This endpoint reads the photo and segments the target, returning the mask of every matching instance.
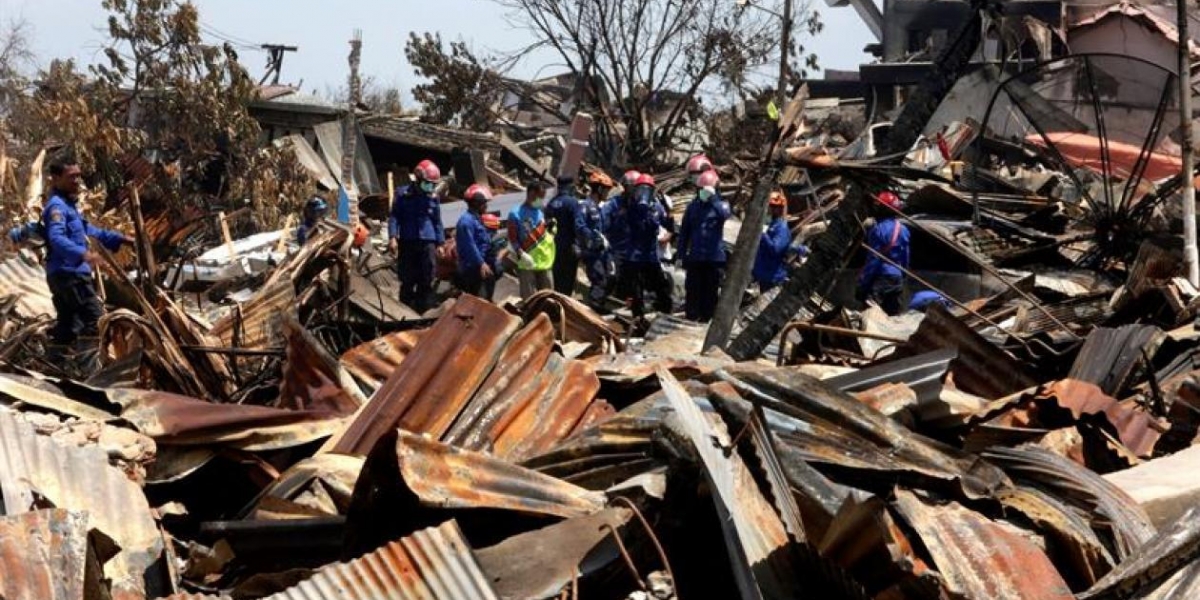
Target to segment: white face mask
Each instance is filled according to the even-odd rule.
[[[704,187],[699,190],[698,196],[700,200],[706,202],[710,201],[715,194],[715,189],[711,187]]]

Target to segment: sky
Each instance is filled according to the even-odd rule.
[[[255,47],[264,43],[296,45],[299,51],[285,55],[281,82],[300,86],[304,91],[322,93],[345,86],[349,43],[355,29],[362,29],[363,46],[360,74],[373,77],[381,84],[400,87],[404,100],[411,101],[410,87],[420,82],[404,58],[403,47],[410,31],[439,31],[445,41],[463,39],[479,53],[513,50],[527,42],[528,32],[514,28],[506,21],[504,9],[491,0],[195,0],[206,39],[219,43],[222,38],[249,46],[238,51],[242,62],[256,78],[263,74],[267,55]],[[32,26],[32,47],[41,66],[56,58],[74,58],[81,66],[103,60],[107,14],[97,0],[0,0],[0,22],[23,18]],[[814,2],[826,27],[816,38],[802,40],[807,50],[816,52],[823,68],[854,69],[869,59],[861,50],[874,39],[852,8],[827,8],[823,2]],[[533,55],[515,69],[512,75],[524,78],[551,75],[562,69],[550,54]],[[780,0],[763,0],[764,5]]]

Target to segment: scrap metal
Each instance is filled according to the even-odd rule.
[[[0,569],[4,574],[0,579],[0,596],[8,600],[97,600],[100,596],[98,573],[88,573],[89,546],[88,533],[89,514],[61,509],[44,509],[0,518]]]

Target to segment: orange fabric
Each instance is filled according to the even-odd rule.
[[[1103,165],[1100,140],[1096,137],[1084,134],[1068,132],[1051,132],[1047,137],[1064,159],[1074,166],[1087,168],[1098,173],[1103,173]],[[1121,179],[1128,179],[1132,173],[1142,147],[1109,140],[1108,145],[1111,172]],[[1150,154],[1143,176],[1145,180],[1156,181],[1177,175],[1182,170],[1182,162],[1180,157],[1155,152]],[[1046,140],[1036,133],[1025,137],[1027,142],[1045,148]]]

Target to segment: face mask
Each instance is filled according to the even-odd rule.
[[[426,181],[422,181],[420,184],[420,189],[427,193],[433,193],[436,188],[436,184],[432,182]]]
[[[544,200],[540,198],[533,200],[532,205],[533,207],[539,209],[543,208],[544,204]]]
[[[715,194],[715,189],[711,187],[706,187],[699,190],[698,196],[701,201],[708,202]]]

